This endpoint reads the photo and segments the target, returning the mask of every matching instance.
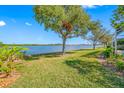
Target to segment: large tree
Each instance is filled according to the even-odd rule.
[[[104,37],[105,33],[105,31],[102,26],[100,22],[101,21],[92,21],[89,26],[89,32],[90,32],[88,36],[87,37],[86,36],[87,40],[91,41],[93,45],[93,49],[97,48],[96,47],[96,43],[97,45],[99,41],[100,43],[100,40]]]
[[[118,6],[116,10],[114,11],[111,21],[112,25],[116,31],[115,32],[115,53],[117,53],[117,35],[122,32],[124,31],[124,6],[123,5],[119,5],[121,6]]]
[[[104,45],[105,48],[107,45],[113,44],[112,43],[112,34],[109,33],[110,31],[105,30],[104,34],[102,38],[101,37],[99,41]]]
[[[70,5],[72,6],[68,5],[63,5],[59,6],[61,5],[49,6],[51,5],[46,6],[42,5],[43,6],[35,6],[34,8],[35,18],[37,22],[41,25],[43,24],[45,26],[46,30],[52,29],[50,30],[54,31],[59,34],[59,35],[62,39],[63,43],[62,53],[64,54],[66,41],[69,37],[70,38],[75,37],[83,34],[84,36],[87,32],[87,30],[89,22],[89,17],[86,12],[85,12],[81,6],[74,5],[76,6]]]

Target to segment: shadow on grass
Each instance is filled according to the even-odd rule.
[[[81,56],[82,57],[97,57],[103,52],[99,51],[95,51],[94,49],[94,51]]]
[[[33,56],[24,56],[24,60],[28,61],[37,60],[39,59],[39,56],[35,56],[31,55]]]
[[[94,69],[99,69],[99,67],[98,62],[88,62],[87,60],[87,62],[77,59],[72,60],[74,59],[69,59],[71,60],[66,60],[65,62],[67,65],[72,67],[78,70],[79,74],[86,74],[92,72],[92,69],[96,68]]]
[[[111,72],[110,70],[106,69],[101,65],[97,62],[94,61],[94,62],[79,60],[81,59],[69,59],[71,60],[66,60],[65,63],[69,66],[75,69],[77,69],[80,75],[84,75],[84,77],[86,76],[89,81],[102,86],[105,87],[124,87],[124,78],[118,76]]]
[[[43,54],[39,54],[28,56],[24,56],[24,60],[30,61],[33,60],[38,60],[40,57],[49,58],[61,57],[62,55],[62,53],[60,52],[56,52],[58,53],[53,53]],[[67,52],[64,54],[73,54],[77,51],[69,51],[71,52]]]
[[[90,51],[94,49],[78,49],[80,50],[73,50],[78,52],[79,51]]]

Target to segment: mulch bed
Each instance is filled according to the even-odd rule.
[[[119,76],[124,77],[124,71],[118,71],[116,67],[114,67],[116,66],[110,63],[106,63],[108,62],[104,59],[106,58],[100,57],[99,56],[98,60],[100,63],[101,64],[106,68],[109,69],[115,73]]]
[[[15,72],[12,76],[7,76],[4,74],[0,74],[0,88],[5,88],[16,81],[20,76],[20,73]]]

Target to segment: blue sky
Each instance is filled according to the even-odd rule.
[[[58,34],[54,33],[54,31],[45,31],[43,26],[40,26],[35,20],[33,16],[34,16],[32,9],[33,6],[2,6],[1,4],[0,9],[0,41],[2,41],[4,43],[10,43],[27,44],[49,44],[62,43],[62,41]],[[112,15],[113,10],[114,10],[118,7],[116,6],[112,6],[108,5],[110,6],[83,6],[88,14],[90,15],[93,20],[100,20],[102,22],[103,26],[107,28],[109,30],[114,31],[110,24],[110,19]],[[89,42],[80,38],[72,38],[67,40],[67,44],[85,44]]]

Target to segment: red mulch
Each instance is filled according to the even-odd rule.
[[[15,72],[13,76],[7,76],[7,78],[5,74],[1,74],[0,77],[0,88],[5,88],[16,81],[20,76],[20,74],[16,72],[16,74]]]
[[[104,58],[98,58],[98,60],[102,65],[108,69],[109,69],[114,72],[119,76],[124,77],[124,71],[118,71],[116,67],[112,64],[108,64]]]

